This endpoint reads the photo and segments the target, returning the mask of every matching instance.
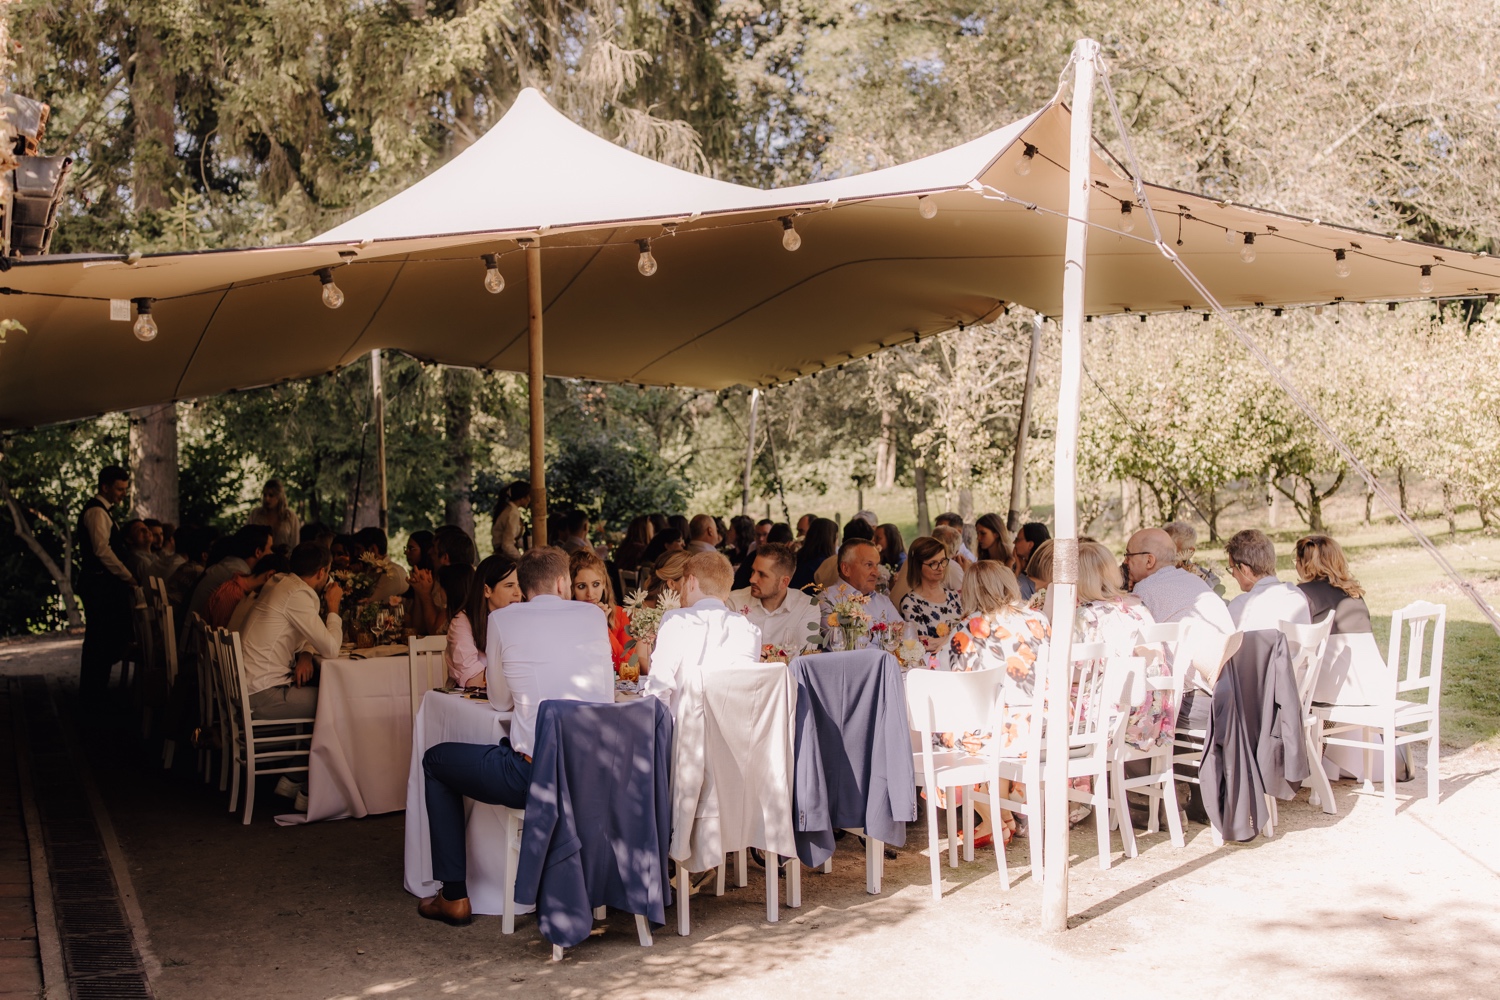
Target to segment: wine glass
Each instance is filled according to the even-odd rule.
[[[834,627],[828,630],[825,642],[825,649],[830,652],[843,651],[846,649],[846,640],[843,628]]]

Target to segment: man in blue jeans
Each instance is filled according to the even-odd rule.
[[[434,879],[442,883],[442,891],[419,902],[418,913],[424,917],[462,926],[473,919],[466,883],[464,798],[524,810],[531,780],[533,739],[538,706],[544,700],[576,700],[601,703],[613,702],[614,682],[608,627],[604,612],[593,602],[568,600],[571,587],[568,556],[558,548],[544,547],[525,552],[518,567],[518,581],[526,600],[490,613],[486,635],[488,704],[497,711],[513,711],[509,737],[494,745],[443,743],[431,747],[424,756],[425,787]]]

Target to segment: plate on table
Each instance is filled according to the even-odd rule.
[[[348,656],[353,659],[365,659],[408,655],[408,646],[404,644],[388,644],[353,650]]]

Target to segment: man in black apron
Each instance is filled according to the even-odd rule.
[[[126,564],[127,549],[123,536],[109,511],[129,494],[129,473],[123,467],[109,466],[100,471],[97,494],[88,501],[80,515],[77,532],[80,569],[77,590],[86,617],[80,676],[80,699],[87,701],[101,696],[107,689],[113,664],[123,659],[131,642],[135,579]]]

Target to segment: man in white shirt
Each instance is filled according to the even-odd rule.
[[[1125,566],[1133,583],[1132,592],[1143,601],[1155,621],[1162,624],[1193,620],[1206,623],[1226,635],[1235,631],[1235,624],[1226,605],[1199,575],[1177,568],[1177,547],[1172,538],[1161,528],[1141,529],[1130,537],[1125,554]]]
[[[1228,610],[1238,629],[1245,632],[1263,629],[1276,629],[1282,621],[1300,624],[1311,624],[1311,618],[1306,599],[1299,587],[1281,582],[1275,575],[1275,544],[1262,532],[1253,528],[1237,532],[1225,545],[1230,574],[1244,592],[1229,603]]]
[[[705,552],[716,552],[720,540],[715,520],[711,515],[699,514],[693,517],[689,524],[689,543],[686,550],[690,553]]]
[[[608,628],[604,611],[592,602],[568,600],[571,583],[568,555],[559,548],[548,546],[529,549],[520,560],[516,575],[526,600],[490,613],[486,636],[488,704],[497,711],[513,711],[508,736],[497,745],[444,742],[428,749],[423,758],[434,879],[444,884],[440,893],[419,902],[419,915],[459,926],[471,922],[472,908],[467,896],[464,797],[524,810],[531,781],[533,743],[538,707],[544,700],[574,700],[604,704],[614,701],[614,682]]]
[[[731,593],[728,605],[746,616],[761,632],[763,646],[775,647],[771,657],[779,660],[783,654],[788,658],[795,657],[808,645],[809,637],[819,632],[819,613],[817,601],[802,591],[788,589],[797,559],[788,545],[764,542],[758,549],[753,562],[749,587]]]
[[[733,570],[726,557],[716,552],[701,552],[690,555],[684,570],[681,608],[669,610],[663,614],[650,659],[649,672],[643,677],[643,691],[660,699],[676,712],[678,687],[683,681],[686,671],[697,668],[758,662],[762,643],[762,633],[745,615],[730,609],[725,602],[732,584]]]
[[[865,608],[872,624],[883,622],[892,627],[900,626],[902,620],[898,611],[887,596],[877,592],[880,575],[879,550],[871,540],[850,540],[842,544],[837,554],[840,582],[822,592],[819,605],[820,619],[825,620],[836,604],[859,594],[869,598]]]
[[[314,543],[299,543],[290,556],[291,571],[266,587],[246,618],[240,633],[246,691],[253,716],[258,720],[314,717],[319,690],[314,682],[314,655],[324,659],[337,656],[342,640],[342,623],[338,613],[343,594],[338,584],[330,581],[330,551]],[[320,606],[326,601],[328,614],[320,618]]]

